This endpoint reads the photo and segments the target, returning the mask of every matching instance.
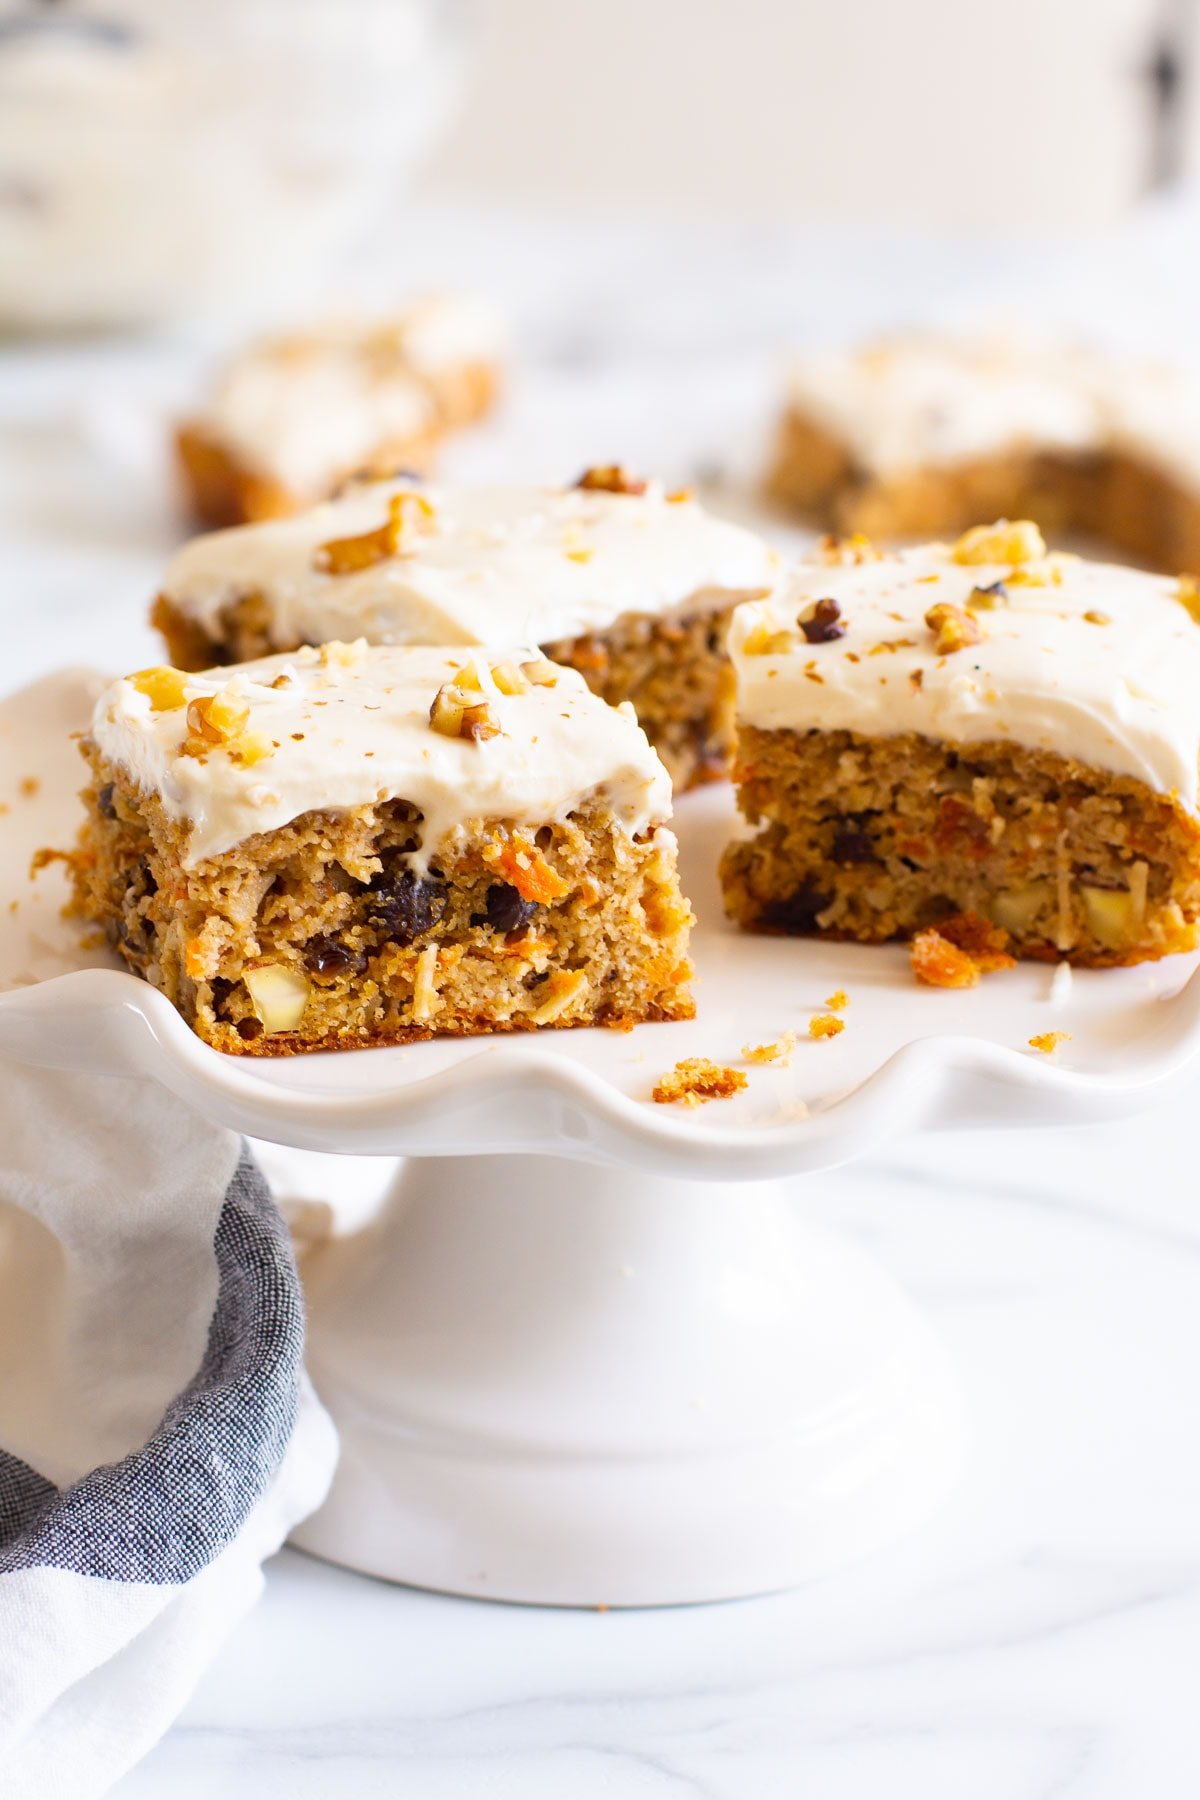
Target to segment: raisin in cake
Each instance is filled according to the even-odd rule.
[[[1200,607],[1192,583],[1048,553],[1035,525],[1001,523],[971,530],[953,547],[936,544],[882,557],[862,541],[835,544],[799,566],[770,599],[739,608],[730,635],[738,686],[739,749],[735,774],[741,808],[756,833],[726,850],[722,871],[728,912],[745,927],[874,941],[906,936],[951,914],[977,914],[1005,929],[1017,954],[1089,965],[1126,964],[1194,947],[1200,918],[1200,711]]]
[[[281,1054],[458,1034],[690,1017],[689,910],[677,887],[668,777],[631,714],[593,696],[578,674],[526,653],[499,659],[434,648],[369,648],[360,642],[197,675],[160,667],[118,681],[100,698],[84,748],[92,766],[85,829],[73,862],[79,911],[102,925],[126,962],[166,995],[200,1037],[225,1052]]]

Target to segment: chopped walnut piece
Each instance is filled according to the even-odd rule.
[[[341,575],[358,572],[401,553],[407,541],[432,528],[436,512],[426,496],[406,490],[389,498],[387,519],[379,526],[362,534],[329,541],[317,547],[313,557],[313,565],[319,572]]]
[[[683,1059],[656,1084],[652,1092],[652,1100],[657,1104],[678,1103],[693,1106],[715,1099],[729,1098],[747,1086],[747,1078],[743,1072],[718,1065],[705,1057]]]
[[[979,623],[970,613],[948,602],[940,602],[929,608],[925,615],[925,622],[934,635],[934,650],[938,656],[952,654],[981,641],[982,633]]]
[[[840,988],[825,1000],[824,1004],[830,1011],[839,1012],[845,1009],[849,1004],[849,997],[844,989]]]
[[[621,464],[593,466],[584,471],[575,484],[578,489],[634,496],[644,495],[648,489],[646,480],[635,476]]]
[[[1045,542],[1037,525],[1030,520],[1010,521],[1002,519],[991,524],[974,527],[963,534],[953,547],[953,558],[957,563],[966,565],[999,564],[1019,565],[1044,558],[1047,552]]]
[[[520,664],[520,670],[524,677],[534,686],[554,687],[557,683],[559,670],[555,664],[544,658],[526,661]]]
[[[832,566],[859,565],[865,562],[881,560],[882,554],[864,534],[857,533],[845,538],[827,534],[822,539],[816,552],[822,562]]]
[[[493,681],[500,692],[506,695],[515,696],[527,693],[530,684],[528,679],[521,669],[510,663],[501,663],[492,666],[491,672]]]
[[[249,705],[226,690],[220,690],[216,694],[197,698],[191,701],[187,709],[187,723],[190,734],[211,744],[220,744],[237,735],[245,726],[249,718]]]
[[[130,685],[150,700],[152,712],[173,710],[185,704],[185,687],[189,678],[185,673],[169,666],[159,666],[145,669],[129,677]]]
[[[490,706],[485,702],[475,703],[468,692],[454,682],[448,682],[439,689],[431,706],[429,717],[432,728],[441,735],[482,743],[500,734],[500,727]]]
[[[793,648],[797,640],[787,630],[772,630],[764,621],[753,626],[747,634],[742,646],[744,654],[753,656],[786,654]]]
[[[845,1030],[845,1021],[831,1013],[814,1015],[809,1021],[808,1032],[811,1039],[818,1040],[835,1037]]]
[[[834,598],[820,598],[798,618],[798,624],[808,643],[816,645],[837,640],[844,636],[847,628],[842,618],[840,605]]]
[[[350,642],[330,641],[320,646],[318,653],[320,666],[325,669],[334,668],[351,668],[362,660],[366,653],[368,647],[366,638],[359,638]]]
[[[788,1067],[797,1042],[796,1033],[787,1030],[776,1040],[756,1046],[747,1044],[742,1047],[741,1053],[746,1060],[755,1064],[765,1064],[778,1063],[780,1067]]]
[[[973,587],[968,597],[967,604],[969,610],[991,610],[1006,603],[1008,598],[1008,588],[1002,579],[983,586]]]
[[[1060,1030],[1052,1030],[1047,1032],[1036,1034],[1028,1040],[1030,1047],[1039,1052],[1046,1055],[1053,1055],[1057,1050],[1060,1044],[1071,1041],[1072,1033]]]

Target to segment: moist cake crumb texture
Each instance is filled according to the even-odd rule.
[[[967,531],[955,546],[935,544],[883,557],[865,542],[830,543],[783,581],[770,598],[738,609],[729,638],[738,681],[738,799],[755,835],[729,846],[722,868],[728,910],[739,923],[756,929],[883,941],[937,927],[960,954],[942,959],[977,977],[981,945],[955,942],[951,919],[972,914],[1005,932],[1013,954],[1097,965],[1133,962],[1194,946],[1200,917],[1200,711],[1200,633],[1181,582],[1049,552],[1035,525],[1002,521]],[[809,628],[819,606],[840,630],[816,643]]]
[[[162,666],[119,681],[100,699],[84,748],[92,767],[84,832],[73,861],[78,911],[101,924],[128,964],[166,994],[201,1037],[222,1050],[274,1055],[451,1034],[690,1016],[689,910],[677,887],[668,777],[633,717],[596,699],[578,675],[518,649],[499,659],[435,649],[371,648],[343,643],[199,676]]]

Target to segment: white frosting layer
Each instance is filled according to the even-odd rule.
[[[217,633],[216,617],[229,601],[252,591],[269,609],[273,641],[280,646],[366,636],[370,642],[460,644],[550,643],[607,627],[624,614],[677,615],[714,608],[768,588],[778,573],[777,557],[751,532],[709,516],[695,500],[667,500],[658,487],[641,496],[534,486],[466,489],[418,488],[434,508],[431,529],[406,538],[403,551],[356,573],[333,575],[319,568],[321,545],[372,531],[387,520],[389,500],[411,484],[393,481],[355,486],[337,500],[294,518],[201,536],[185,547],[168,567],[162,591],[177,609]]]
[[[203,759],[181,753],[188,734],[187,706],[157,711],[128,677],[110,686],[96,706],[90,733],[102,754],[160,800],[168,815],[187,826],[187,865],[224,853],[255,833],[270,832],[310,810],[340,810],[400,797],[418,807],[425,817],[414,865],[421,868],[452,835],[472,822],[507,820],[534,826],[563,819],[593,795],[599,797],[633,836],[671,816],[671,782],[629,708],[613,708],[594,696],[574,671],[560,670],[556,683],[511,696],[497,692],[484,658],[473,659],[501,734],[478,743],[434,731],[429,710],[438,691],[464,663],[463,654],[441,649],[350,646],[347,665],[309,650],[185,678],[187,701],[225,691],[249,706],[244,732],[263,734],[273,748],[260,760],[245,766],[216,746]],[[285,671],[291,678],[285,686],[270,685]]]
[[[1051,558],[1047,566],[1062,578],[1044,585],[1009,585],[1007,601],[976,613],[983,641],[939,657],[925,615],[939,601],[966,609],[973,589],[1011,578],[1009,565],[963,566],[944,545],[908,550],[881,560],[833,565],[816,559],[799,565],[769,600],[740,607],[731,634],[741,721],[766,729],[845,730],[867,736],[913,733],[957,744],[999,739],[1057,753],[1111,773],[1134,777],[1196,812],[1200,747],[1200,629],[1180,602],[1177,580],[1072,558]],[[846,630],[836,641],[809,644],[796,621],[817,598],[837,600]],[[764,628],[789,633],[789,645],[776,653],[752,654]]]
[[[789,384],[790,404],[844,444],[859,467],[870,474],[893,475],[919,467],[944,465],[1005,451],[1032,447],[1071,451],[1092,448],[1102,436],[1103,405],[1097,390],[1098,369],[1089,358],[1069,353],[1050,354],[1004,341],[901,338],[848,351],[813,354],[793,363]]]

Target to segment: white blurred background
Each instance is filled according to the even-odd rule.
[[[1200,168],[1200,107],[1195,89],[1200,10],[1191,0],[480,0],[471,11],[475,42],[465,106],[426,174],[428,191],[570,207],[652,207],[770,219],[846,219],[928,224],[1095,224],[1119,218],[1155,187]]]

